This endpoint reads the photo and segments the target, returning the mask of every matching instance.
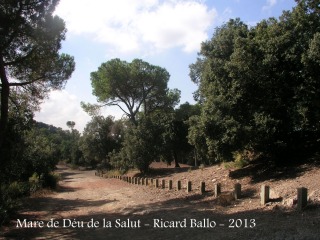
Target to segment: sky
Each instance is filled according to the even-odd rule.
[[[115,58],[130,62],[134,59],[138,58],[164,68],[170,73],[169,88],[178,88],[181,92],[180,103],[194,103],[193,94],[198,87],[189,79],[189,65],[196,62],[202,42],[210,40],[215,29],[232,18],[239,18],[249,26],[253,26],[263,19],[274,17],[278,18],[284,10],[291,10],[295,5],[295,0],[61,0],[54,13],[65,20],[67,30],[66,38],[62,43],[61,53],[66,53],[75,57],[76,69],[63,90],[57,91],[52,91],[40,106],[40,111],[35,114],[35,120],[67,129],[66,121],[74,121],[76,124],[75,128],[82,132],[85,126],[92,118],[80,108],[80,101],[88,103],[96,103],[96,97],[92,95],[92,90],[90,78],[90,73],[97,70],[101,64]],[[111,115],[118,119],[124,115],[117,107],[106,107],[101,110],[101,114],[105,116]]]

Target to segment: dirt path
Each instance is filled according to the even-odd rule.
[[[190,194],[183,191],[170,191],[142,186],[132,185],[116,179],[105,179],[94,176],[94,171],[78,171],[59,166],[58,170],[63,179],[60,183],[60,187],[58,192],[47,196],[30,198],[26,200],[25,207],[11,223],[3,229],[0,238],[7,239],[154,239],[303,239],[319,239],[320,233],[320,223],[319,208],[307,210],[303,212],[281,210],[277,208],[264,208],[259,205],[259,198],[253,194],[250,199],[245,199],[238,201],[227,207],[222,207],[216,204],[210,192],[203,196],[194,191]]]

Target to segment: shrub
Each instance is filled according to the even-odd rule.
[[[0,189],[0,226],[5,222],[6,222],[11,214],[12,214],[19,204],[19,199],[25,196],[29,195],[29,184],[27,183],[21,182],[17,182],[15,181],[8,185],[6,184],[1,184]]]
[[[43,187],[54,189],[56,189],[57,185],[57,184],[61,178],[60,174],[54,173],[50,173],[48,174],[43,177],[43,181],[42,186]]]
[[[16,182],[11,183],[7,189],[7,194],[9,199],[15,200],[24,196],[25,196],[29,195],[30,191],[29,190],[29,184],[27,183],[22,182],[18,182],[14,181]]]
[[[40,189],[42,186],[39,175],[37,173],[33,173],[33,174],[29,179],[30,188],[30,192],[32,193]]]

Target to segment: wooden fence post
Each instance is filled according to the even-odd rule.
[[[236,200],[240,198],[241,198],[241,184],[240,183],[236,183],[234,186],[234,196]]]
[[[155,187],[158,188],[159,186],[159,180],[157,179],[155,179]]]
[[[308,196],[307,191],[308,193],[307,188],[302,187],[297,189],[297,206],[299,211],[300,209],[300,211],[304,209],[307,205]]]
[[[192,189],[192,185],[191,181],[187,181],[187,192],[190,192]]]
[[[200,182],[200,193],[203,194],[205,193],[205,182],[201,181],[203,182]]]
[[[214,185],[215,195],[215,197],[218,197],[221,193],[221,185],[222,184],[218,183]]]
[[[177,182],[177,190],[181,190],[181,181],[179,179]]]
[[[269,197],[270,187],[265,185],[262,185],[261,188],[261,205],[265,205],[269,200]]]

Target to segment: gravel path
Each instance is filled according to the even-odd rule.
[[[320,239],[320,213],[318,205],[312,206],[302,212],[282,207],[282,205],[273,203],[263,207],[259,205],[259,194],[255,191],[258,187],[254,184],[250,188],[247,179],[243,180],[247,189],[247,196],[226,206],[221,206],[213,196],[210,189],[205,195],[199,195],[196,186],[190,194],[184,191],[157,189],[145,186],[132,185],[116,179],[106,179],[95,176],[93,171],[80,171],[58,166],[58,172],[63,176],[58,192],[42,197],[34,197],[26,199],[25,207],[11,223],[2,229],[0,239],[154,239],[309,239]],[[195,175],[195,171],[191,173],[185,172],[185,178]],[[223,173],[224,179],[227,174]]]

